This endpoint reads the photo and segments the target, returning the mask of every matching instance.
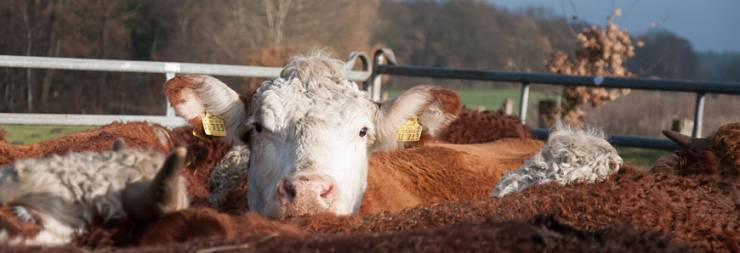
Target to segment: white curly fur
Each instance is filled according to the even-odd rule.
[[[623,160],[618,154],[615,148],[606,141],[603,132],[595,129],[575,129],[558,124],[551,133],[546,144],[540,152],[527,161],[517,169],[506,174],[493,190],[491,194],[492,197],[502,197],[510,193],[518,192],[535,185],[548,183],[553,181],[563,185],[578,181],[593,182],[604,180],[610,175],[619,170]]]

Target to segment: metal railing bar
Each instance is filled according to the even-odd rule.
[[[138,115],[118,115],[96,114],[85,115],[77,114],[39,114],[35,113],[31,114],[23,113],[0,113],[0,124],[12,124],[35,125],[43,124],[58,125],[103,125],[115,122],[147,121],[159,124],[164,126],[171,127],[183,126],[187,123],[181,118],[177,117],[158,116]]]
[[[653,149],[671,151],[681,149],[678,145],[671,141],[667,139],[662,138],[642,137],[638,136],[616,135],[610,135],[607,140],[612,144],[618,146],[631,147]],[[531,131],[538,139],[545,140],[549,137],[549,131],[546,129],[538,128]]]
[[[0,67],[25,68],[52,69],[91,71],[127,72],[144,73],[185,73],[204,74],[226,76],[244,76],[264,78],[273,78],[279,76],[280,72],[283,68],[275,67],[245,66],[230,65],[167,62],[145,61],[111,60],[72,58],[0,55]],[[370,71],[348,71],[347,78],[354,81],[365,81],[370,75]]]
[[[376,73],[393,75],[437,78],[494,81],[519,83],[526,82],[533,84],[572,86],[584,86],[614,88],[625,88],[647,90],[686,92],[696,92],[740,95],[740,83],[730,82],[699,81],[681,80],[635,78],[606,77],[596,76],[576,76],[542,73],[507,72],[472,70],[454,69],[430,67],[389,65],[384,64],[376,66]]]

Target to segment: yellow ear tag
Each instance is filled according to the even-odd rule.
[[[205,134],[211,136],[219,136],[221,137],[226,136],[226,130],[224,120],[221,118],[208,112],[206,112],[202,120],[202,123]]]
[[[210,141],[210,137],[206,135],[202,134],[194,129],[193,128],[192,135],[198,138],[199,139],[206,141]]]
[[[403,142],[419,141],[421,136],[422,131],[422,127],[419,123],[417,117],[413,117],[408,120],[401,126],[397,132],[397,140]]]

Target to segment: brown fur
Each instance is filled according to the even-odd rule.
[[[500,112],[484,111],[480,112],[467,109],[463,109],[456,120],[451,123],[445,130],[440,133],[438,139],[450,143],[465,144],[490,142],[505,138],[534,138],[529,127],[523,124],[519,118],[504,114]]]
[[[187,182],[188,190],[192,206],[209,206],[208,199],[209,192],[208,189],[208,178],[215,167],[227,152],[231,149],[231,145],[216,141],[208,141],[200,139],[192,135],[192,128],[185,127],[175,129],[171,135],[174,141],[177,145],[184,146],[188,148],[187,168],[181,172]]]
[[[129,148],[136,148],[153,149],[163,153],[169,150],[169,145],[163,145],[159,140],[152,124],[141,122],[134,122],[132,123],[114,123],[94,129],[34,144],[22,145],[11,145],[4,142],[0,142],[0,164],[6,164],[14,161],[18,159],[40,157],[50,154],[63,154],[69,152],[94,151],[111,150],[114,141],[118,138],[123,139]]]
[[[153,244],[147,246],[118,250],[114,252],[193,252],[203,250],[223,251],[316,252],[332,251],[339,252],[365,252],[369,251],[392,252],[449,252],[453,251],[518,252],[690,252],[696,251],[685,244],[674,240],[664,234],[653,232],[642,232],[622,226],[592,231],[577,228],[568,224],[564,220],[553,215],[538,215],[526,220],[498,221],[489,218],[479,222],[468,222],[431,228],[421,228],[404,231],[389,231],[377,233],[360,232],[349,234],[315,234],[310,236],[294,227],[267,221],[262,218],[248,215],[224,218],[219,215],[206,210],[202,212],[198,210],[182,215],[173,215],[170,220],[149,227],[160,227],[151,231],[168,231],[173,228],[175,234],[186,235],[186,238],[162,238],[161,234],[144,234],[144,238]],[[196,217],[197,223],[195,227],[185,225],[180,217]],[[200,231],[208,231],[210,235],[220,235],[216,237],[204,235],[192,237]],[[52,252],[69,250],[69,248],[51,248]],[[238,229],[239,233],[226,232],[231,227]],[[244,224],[233,220],[247,220]],[[225,219],[236,224],[224,223]],[[174,227],[161,228],[174,224]],[[187,218],[188,223],[193,218]]]
[[[435,89],[431,90],[432,96],[435,100],[430,101],[429,104],[435,103],[441,106],[440,109],[442,113],[452,115],[458,115],[462,109],[462,103],[460,98],[456,92],[452,90],[448,89],[440,88]],[[428,105],[424,107],[430,107]]]
[[[679,150],[658,159],[652,169],[654,171],[675,173],[679,175],[709,175],[725,177],[740,177],[740,123],[725,124],[707,138],[711,144],[708,149],[698,148],[690,148]]]
[[[677,151],[672,154],[659,158],[656,162],[652,170],[656,172],[673,173],[683,176],[692,175],[702,175],[721,176],[720,161],[714,153],[708,150],[687,149]]]
[[[31,222],[27,222],[22,220],[16,216],[11,207],[5,206],[0,206],[0,227],[8,233],[8,238],[11,239],[18,237],[33,237],[37,235],[41,230],[41,226],[35,223]],[[32,217],[37,221],[40,221],[39,217],[38,217],[31,213]],[[32,209],[28,211],[33,212]]]
[[[453,201],[486,198],[504,173],[517,168],[522,162],[540,149],[542,145],[541,141],[518,139],[506,139],[493,143],[464,145],[446,144],[430,144],[418,148],[379,153],[372,156],[369,161],[368,186],[362,205],[361,212],[366,213],[373,213],[383,211],[396,211],[422,204],[429,204],[444,201]]]
[[[466,223],[436,228],[380,233],[361,233],[341,235],[316,235],[304,238],[276,233],[249,234],[235,238],[221,237],[187,241],[183,243],[131,249],[124,252],[148,252],[218,250],[280,252],[322,252],[326,251],[341,252],[465,252],[473,251],[496,252],[588,252],[594,251],[607,252],[694,252],[689,248],[658,233],[640,232],[624,228],[589,231],[579,230],[562,223],[552,216],[539,216],[525,221],[510,221],[500,222],[489,220],[479,223]]]
[[[240,215],[231,215],[219,213],[212,209],[195,209],[186,210],[169,215],[163,218],[147,227],[142,235],[140,245],[151,245],[181,242],[187,241],[188,239],[218,235],[223,238],[228,239],[253,235],[278,233],[277,234],[299,237],[307,235],[306,233],[293,226],[283,224],[273,221],[269,221],[254,213],[248,213]]]
[[[566,186],[551,184],[529,188],[523,192],[512,194],[500,199],[426,205],[393,214],[387,212],[361,216],[342,217],[322,216],[292,219],[290,222],[311,231],[326,233],[346,233],[395,231],[439,227],[470,222],[478,223],[490,219],[501,221],[529,218],[542,213],[554,214],[566,224],[580,230],[592,231],[628,225],[638,231],[651,232],[656,231],[669,234],[676,240],[689,244],[693,248],[709,251],[734,252],[740,250],[740,215],[737,211],[740,201],[740,181],[720,181],[702,176],[683,177],[671,174],[641,172],[628,166],[604,182],[592,184],[579,183]]]
[[[714,153],[722,162],[725,169],[725,173],[729,175],[738,176],[740,175],[740,123],[732,123],[721,126],[710,138],[712,142],[712,149]]]

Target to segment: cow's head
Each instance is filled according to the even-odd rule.
[[[248,143],[251,152],[249,170],[249,205],[251,209],[272,217],[279,217],[327,212],[338,214],[350,214],[358,210],[366,187],[368,155],[372,152],[395,149],[402,145],[396,139],[398,129],[410,119],[417,118],[423,128],[424,134],[432,137],[455,118],[461,107],[459,98],[454,91],[426,86],[412,88],[396,98],[380,103],[370,100],[367,93],[346,78],[342,70],[343,62],[320,55],[293,57],[277,79],[266,81],[251,95],[241,98],[224,84],[209,76],[179,76],[167,83],[166,92],[177,112],[197,127],[205,111],[221,116],[227,124],[228,136],[222,140]]]
[[[683,135],[677,132],[666,130],[663,131],[664,135],[679,145],[682,149],[657,159],[653,171],[673,172],[684,175],[695,174],[719,174],[725,177],[736,176],[740,176],[740,123],[730,123],[722,126],[705,138],[695,138]]]

